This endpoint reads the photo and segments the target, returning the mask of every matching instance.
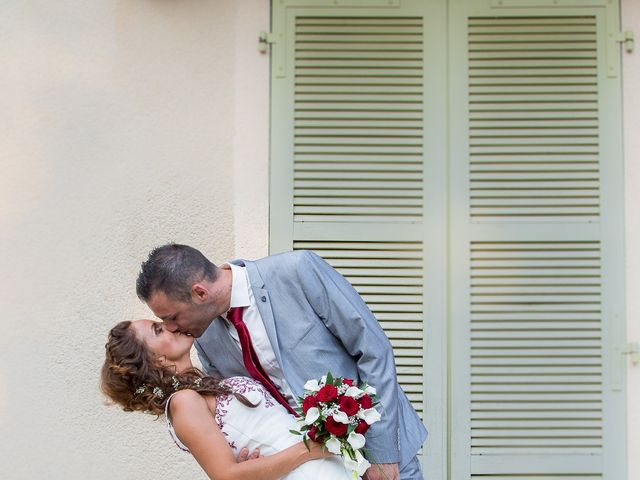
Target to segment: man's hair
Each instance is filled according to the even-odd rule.
[[[186,245],[171,243],[156,248],[150,252],[148,258],[141,265],[141,269],[136,282],[136,292],[140,299],[147,302],[155,292],[160,291],[172,299],[187,302],[191,302],[191,288],[193,284],[203,280],[215,281],[218,274],[216,266],[212,263],[198,250]]]

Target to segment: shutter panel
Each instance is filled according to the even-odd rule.
[[[443,328],[443,256],[446,222],[443,212],[443,186],[446,180],[442,159],[445,143],[441,121],[445,116],[445,104],[441,94],[446,69],[443,54],[425,56],[425,45],[436,35],[443,40],[446,14],[443,2],[430,6],[421,1],[349,1],[293,0],[273,3],[273,31],[276,42],[272,50],[272,119],[270,247],[272,253],[294,249],[313,249],[338,270],[355,286],[384,328],[393,345],[399,381],[419,414],[425,418],[425,357],[432,354],[436,360],[427,363],[441,365],[443,353],[439,344],[432,350],[425,352],[426,317],[437,316],[430,329]],[[431,406],[445,401],[446,371],[439,367],[430,392]],[[433,158],[425,159],[425,143],[430,142]],[[446,452],[440,449],[435,457],[444,465]],[[436,87],[432,93],[424,93],[427,82]],[[446,429],[439,417],[435,429]],[[426,78],[425,71],[438,72]],[[427,29],[426,19],[435,25]],[[436,212],[427,218],[425,210]],[[434,305],[427,312],[424,304]]]
[[[599,193],[597,87],[597,25],[594,16],[550,17],[468,18],[470,200],[471,218],[475,220],[508,221],[525,220],[570,221],[597,220],[599,213]]]
[[[617,8],[612,4],[559,1],[557,8],[508,8],[536,6],[535,1],[505,0],[500,2],[454,1],[452,31],[453,95],[459,99],[452,110],[452,137],[467,140],[452,145],[452,192],[453,284],[460,287],[452,289],[452,478],[482,480],[564,480],[571,479],[616,480],[624,478],[624,397],[614,379],[621,362],[610,355],[621,340],[616,333],[622,319],[621,253],[620,137],[608,128],[620,124],[619,79],[606,77],[613,60],[607,47],[607,24],[617,17]]]
[[[301,17],[295,19],[294,100],[294,222],[420,222],[422,218],[423,163],[422,114],[423,95],[422,62],[422,18],[364,17]]]

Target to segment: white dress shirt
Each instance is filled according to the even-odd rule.
[[[273,382],[291,406],[296,407],[297,401],[286,380],[276,357],[265,328],[263,320],[257,307],[253,293],[249,285],[248,275],[245,267],[229,264],[231,268],[232,276],[232,283],[230,308],[239,307],[244,307],[243,314],[243,320],[249,332],[253,346],[258,356],[260,363]],[[225,318],[229,326],[228,331],[241,351],[241,346],[236,328]]]

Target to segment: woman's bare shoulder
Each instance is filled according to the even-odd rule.
[[[183,389],[173,394],[170,400],[169,408],[172,418],[180,415],[184,412],[189,412],[190,415],[209,411],[207,400],[205,397],[196,391],[191,389]]]

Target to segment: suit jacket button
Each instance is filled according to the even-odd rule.
[[[261,300],[262,302],[266,302],[267,298],[266,300],[266,296],[261,296]]]

